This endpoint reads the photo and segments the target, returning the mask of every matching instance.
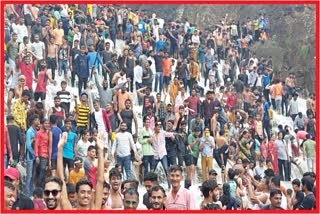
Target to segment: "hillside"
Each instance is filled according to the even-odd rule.
[[[294,72],[297,78],[298,86],[303,88],[305,94],[315,90],[315,39],[315,9],[313,5],[304,5],[299,5],[163,5],[155,7],[154,5],[129,5],[135,9],[139,9],[149,11],[155,11],[159,17],[165,17],[170,20],[182,20],[187,17],[189,22],[197,25],[203,29],[209,28],[215,24],[219,23],[219,20],[228,12],[230,19],[240,20],[240,22],[248,17],[253,18],[261,13],[270,19],[271,28],[270,41],[263,45],[257,45],[252,48],[259,56],[272,56],[274,64],[274,70],[276,74],[283,76],[290,72]]]

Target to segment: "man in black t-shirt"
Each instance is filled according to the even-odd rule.
[[[262,206],[262,210],[283,210],[282,206],[281,208],[281,203],[282,193],[280,189],[272,189],[270,192],[270,196],[269,198],[271,203],[270,204],[263,207]]]
[[[304,176],[301,181],[302,185],[302,189],[305,195],[305,196],[299,208],[300,210],[302,209],[306,210],[310,210],[314,209],[315,205],[315,196],[313,192],[314,184],[313,179],[309,176]]]
[[[297,210],[300,206],[302,201],[303,201],[304,197],[304,193],[301,191],[300,184],[301,183],[299,179],[294,179],[292,182],[292,186],[294,191],[294,195],[292,203],[293,206],[293,210]]]

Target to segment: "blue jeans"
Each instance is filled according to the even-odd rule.
[[[121,165],[123,171],[123,167],[124,168],[126,173],[127,179],[131,179],[133,178],[131,174],[131,155],[127,155],[129,156],[119,157],[117,157],[117,163]]]
[[[163,82],[163,73],[161,72],[156,72],[155,79],[155,86],[154,91],[157,92],[161,93]],[[158,86],[159,83],[159,91],[157,90]]]
[[[155,169],[156,169],[159,162],[161,162],[163,168],[165,172],[166,176],[168,176],[168,159],[166,154],[162,159],[158,159],[156,160],[155,158],[154,163],[154,167],[153,171],[155,171]],[[171,185],[169,179],[167,179],[168,185],[169,189]]]
[[[150,166],[150,170],[153,170],[155,168],[154,165],[154,157],[153,155],[149,155],[147,156],[143,156],[143,160],[142,158],[144,170],[144,175],[146,175],[148,173],[149,169],[149,164]]]
[[[7,169],[8,165],[8,156],[6,153],[4,156],[4,169]]]
[[[62,73],[62,71],[64,71],[64,75],[68,74],[67,73],[67,68],[68,68],[67,64],[67,60],[59,60],[59,75],[63,74]]]
[[[35,160],[27,161],[26,162],[26,179],[25,192],[26,196],[31,197],[33,195],[34,187],[34,182],[33,184],[34,179],[35,167],[34,168],[35,162]]]

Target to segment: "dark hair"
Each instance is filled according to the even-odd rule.
[[[297,185],[299,188],[301,183],[300,180],[296,178],[296,180],[295,178],[292,182],[292,185]]]
[[[121,183],[121,187],[122,191],[124,189],[124,185],[128,183],[130,184],[130,188],[137,190],[138,190],[139,182],[139,181],[132,179],[128,179],[124,181]]]
[[[14,120],[14,119],[13,115],[7,115],[6,120],[8,124],[9,122]]]
[[[23,90],[21,97],[26,96],[30,97],[30,95],[29,90]]]
[[[121,180],[122,176],[118,169],[116,168],[112,168],[109,173],[109,179],[111,180],[112,177],[119,177]]]
[[[306,186],[307,190],[309,191],[313,191],[314,185],[313,179],[309,176],[306,176],[301,179],[302,186]]]
[[[5,181],[5,187],[13,191],[15,190],[15,186],[10,182],[9,181]]]
[[[88,150],[88,152],[94,149],[95,149],[97,148],[93,145],[90,145],[88,148],[87,152]]]
[[[230,199],[230,187],[229,183],[224,183],[222,188],[223,190],[223,195],[221,197],[220,201],[221,201],[223,206],[228,204],[228,203]]]
[[[171,165],[169,168],[168,172],[170,173],[172,172],[181,171],[179,172],[183,173],[183,170],[181,166],[177,165]]]
[[[39,187],[36,187],[33,192],[33,196],[37,196],[35,197],[42,199],[43,197],[43,188]]]
[[[60,100],[62,99],[58,96],[56,96],[55,95],[54,100]]]
[[[192,184],[191,179],[186,178],[184,182],[184,187],[185,189],[189,189]]]
[[[214,190],[217,186],[217,182],[213,180],[207,180],[203,182],[201,187],[201,191],[202,193],[205,198],[209,197],[209,192]]]
[[[156,185],[152,187],[151,190],[151,194],[152,196],[152,192],[161,190],[161,191],[164,195],[165,197],[166,195],[166,193],[163,187],[159,185]]]
[[[132,188],[130,188],[126,190],[123,194],[124,198],[127,194],[132,195],[136,195],[139,201],[139,194],[137,190],[138,189]]]
[[[234,170],[231,168],[228,170],[228,176],[230,180],[233,180],[236,174]]]
[[[147,175],[144,176],[144,180],[142,181],[146,181],[157,182],[158,180],[157,174],[153,172],[149,172],[145,174]]]
[[[105,181],[103,183],[103,188],[111,189],[109,188],[111,188],[110,184]]]
[[[58,118],[55,114],[51,114],[49,119],[51,124],[56,124],[58,119]]]
[[[275,195],[280,194],[282,197],[282,193],[280,189],[271,189],[270,192],[270,198],[274,197]]]
[[[74,184],[72,183],[68,183],[67,186],[67,194],[71,194],[76,193],[76,188]]]
[[[35,107],[39,109],[43,109],[43,103],[41,102],[37,102],[35,106]]]
[[[78,194],[80,187],[81,186],[86,185],[90,186],[91,190],[93,187],[92,182],[90,180],[82,178],[82,179],[79,180],[76,185],[76,191]]]
[[[51,177],[47,177],[45,180],[45,185],[50,182],[52,182],[57,183],[60,187],[62,190],[63,182],[58,176],[49,176]]]

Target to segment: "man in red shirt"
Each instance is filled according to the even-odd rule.
[[[189,109],[188,126],[189,128],[190,126],[191,120],[195,118],[199,111],[200,105],[200,99],[198,95],[197,94],[195,89],[192,89],[191,94],[192,95],[188,97],[189,104],[189,108],[193,110],[190,111]]]
[[[31,51],[26,48],[25,48],[21,50],[18,55],[18,65],[21,71],[21,74],[25,76],[26,78],[26,85],[29,89],[31,103],[33,106],[33,95],[32,84],[33,80],[36,81],[38,81],[37,80],[33,78],[33,72],[38,62],[37,56]],[[27,52],[27,55],[22,58],[24,59],[21,59],[22,52],[23,53],[24,53]],[[31,60],[30,56],[31,54],[34,58],[33,59],[33,63],[31,63]]]
[[[226,102],[228,109],[232,109],[230,108],[233,107],[237,105],[237,98],[235,89],[232,89],[231,93],[228,95],[227,100],[227,104]]]
[[[49,146],[49,142],[52,141],[52,133],[48,130],[50,130],[50,123],[48,119],[44,119],[42,122],[41,129],[36,133],[34,149],[36,160],[37,166],[37,170],[39,173],[38,181],[38,185],[37,186],[43,187],[46,173],[46,169],[48,166]]]

